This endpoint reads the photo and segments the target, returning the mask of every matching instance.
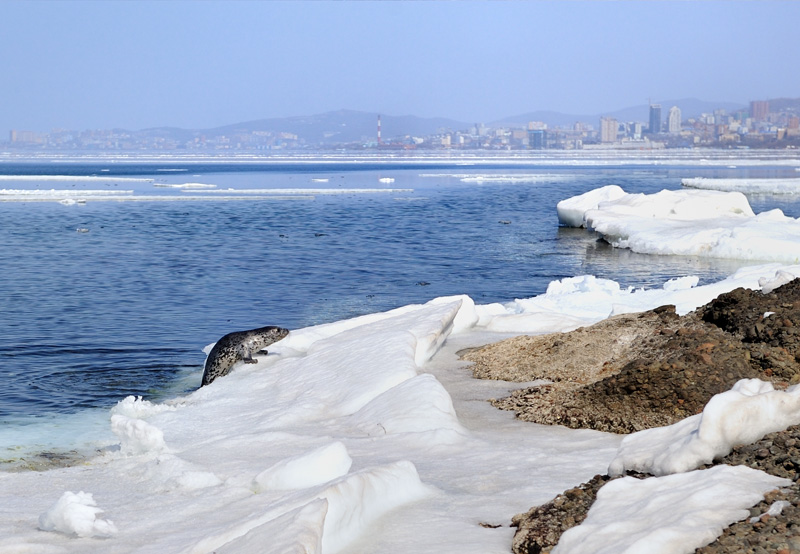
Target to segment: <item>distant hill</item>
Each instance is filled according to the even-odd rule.
[[[771,111],[781,111],[792,112],[800,115],[800,98],[796,98],[792,99],[788,98],[780,98],[778,99],[770,99],[769,102]]]
[[[374,142],[377,137],[377,113],[343,109],[309,116],[261,119],[207,129],[152,128],[134,132],[136,136],[149,136],[186,142],[201,135],[209,137],[257,132],[292,133],[307,144]],[[643,104],[597,114],[567,114],[559,112],[542,110],[529,112],[485,123],[490,126],[525,128],[530,121],[541,121],[552,127],[570,126],[579,121],[597,125],[601,116],[615,117],[619,122],[638,121],[645,123],[649,120],[649,104]],[[411,115],[399,116],[381,114],[382,138],[387,141],[396,137],[407,136],[427,136],[446,131],[467,131],[477,122],[465,122],[444,118],[424,118]],[[717,109],[725,109],[730,113],[748,106],[731,102],[713,102],[690,98],[657,102],[662,106],[662,117],[666,118],[670,106],[677,106],[681,109],[683,119],[696,117],[703,113],[711,113]],[[770,99],[772,110],[793,111],[800,114],[800,99]]]
[[[309,143],[314,144],[323,142],[340,143],[347,143],[363,141],[377,141],[377,113],[348,110],[340,110],[310,116],[264,119],[240,123],[207,130],[206,134],[213,135],[232,134],[242,131],[264,131],[292,133]],[[408,135],[422,136],[435,134],[443,130],[466,130],[470,124],[445,118],[423,118],[415,116],[394,116],[381,114],[382,138],[387,139],[394,137]]]

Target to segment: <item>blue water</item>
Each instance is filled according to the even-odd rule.
[[[636,286],[657,286],[672,277],[696,273],[703,283],[725,277],[743,264],[737,261],[639,255],[609,247],[584,230],[559,228],[555,210],[557,201],[606,184],[618,184],[629,192],[655,192],[664,188],[679,189],[681,177],[798,176],[781,167],[742,169],[616,167],[608,169],[552,167],[468,167],[443,162],[435,167],[413,165],[258,165],[194,164],[186,160],[169,164],[96,165],[0,164],[0,174],[62,174],[148,177],[159,183],[213,182],[220,188],[395,188],[407,191],[264,200],[145,202],[97,202],[68,206],[52,202],[0,203],[0,377],[0,421],[9,426],[32,416],[110,407],[130,393],[157,400],[198,386],[205,356],[200,349],[230,331],[267,325],[298,328],[455,294],[468,294],[479,304],[530,297],[544,292],[550,280],[588,273]],[[552,174],[533,183],[466,184],[452,174]],[[789,216],[800,217],[800,205],[794,198],[762,197],[751,199],[756,212],[780,206]],[[33,188],[102,188],[95,183],[41,181],[12,185]],[[104,183],[149,194],[181,194],[142,183]],[[379,177],[394,177],[392,185],[379,185]]]

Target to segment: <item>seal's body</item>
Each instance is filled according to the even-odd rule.
[[[286,329],[274,326],[267,326],[251,330],[234,332],[224,335],[213,347],[207,357],[201,386],[209,384],[217,378],[229,373],[234,363],[241,360],[247,363],[256,363],[252,356],[265,347],[284,338],[290,332]]]

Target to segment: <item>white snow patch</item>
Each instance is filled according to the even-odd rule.
[[[744,466],[721,466],[674,475],[640,480],[632,477],[626,477],[609,482],[599,490],[596,500],[582,524],[565,532],[551,554],[610,554],[646,552],[650,554],[688,554],[711,542],[720,535],[725,527],[748,516],[748,509],[762,500],[766,492],[791,484],[790,480],[776,477]]]
[[[772,517],[776,516],[781,515],[784,509],[792,505],[790,502],[783,500],[779,501],[776,501],[772,503],[767,511],[761,516],[755,516],[750,518],[749,522],[754,523],[758,522],[763,515],[767,515]]]
[[[80,537],[109,537],[117,533],[117,529],[111,520],[97,518],[98,514],[104,512],[97,505],[91,493],[66,491],[56,503],[39,517],[39,528],[45,531],[53,531]]]
[[[304,454],[282,460],[255,477],[254,484],[257,492],[265,490],[283,490],[307,488],[322,484],[347,474],[352,464],[352,460],[343,444],[338,441]]]
[[[737,382],[730,391],[715,395],[706,405],[702,413],[692,416],[670,426],[647,429],[624,437],[617,455],[611,463],[608,470],[609,475],[620,475],[629,470],[659,475],[664,475],[689,471],[728,454],[734,446],[753,443],[769,433],[781,430],[800,423],[800,387],[794,386],[784,391],[775,391],[771,383],[755,379],[744,379]]]
[[[758,283],[763,294],[768,294],[781,286],[790,282],[796,278],[796,275],[786,270],[777,270],[773,278],[769,278],[763,277],[759,279]]]
[[[111,416],[111,425],[113,433],[119,437],[121,452],[126,455],[138,455],[153,452],[159,452],[166,448],[163,432],[159,429],[143,420],[134,418],[119,414],[115,414]]]

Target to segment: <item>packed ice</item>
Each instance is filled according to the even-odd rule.
[[[561,201],[557,208],[560,222],[564,225],[585,227],[596,232],[613,246],[645,254],[678,255],[792,263],[800,262],[800,220],[786,216],[778,209],[754,214],[744,194],[740,192],[724,192],[713,190],[666,190],[653,194],[629,194],[612,185]]]

